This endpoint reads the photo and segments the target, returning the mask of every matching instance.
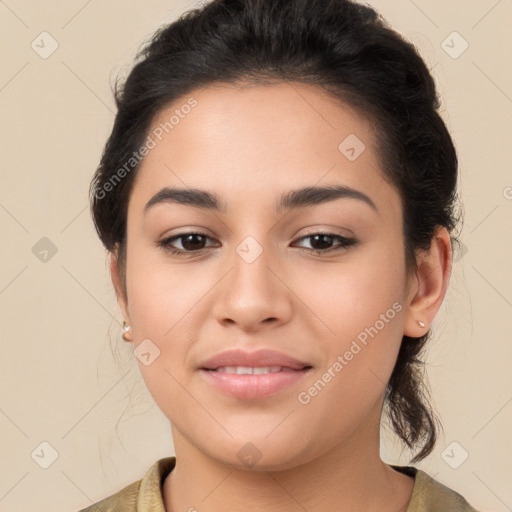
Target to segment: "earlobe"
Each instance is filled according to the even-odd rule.
[[[416,338],[425,335],[428,331],[444,299],[451,273],[452,263],[452,250],[449,232],[443,227],[438,227],[432,241],[429,251],[422,251],[417,254],[417,270],[415,275],[411,280],[404,330],[405,335]]]
[[[124,321],[122,323],[122,331],[123,331],[121,336],[124,341],[129,342],[133,341],[133,340],[130,335],[131,327],[131,326]]]

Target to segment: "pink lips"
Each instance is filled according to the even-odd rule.
[[[267,349],[263,349],[252,352],[248,352],[240,349],[235,349],[222,352],[200,364],[200,368],[211,369],[216,369],[220,367],[231,366],[261,367],[270,366],[276,366],[287,367],[297,371],[309,366],[308,363],[302,362],[277,351]]]
[[[285,354],[272,350],[264,349],[252,352],[237,349],[223,352],[207,360],[200,364],[200,373],[207,382],[220,391],[236,398],[254,400],[267,397],[286,387],[291,385],[302,379],[311,368],[308,364]],[[267,367],[271,368],[272,373],[241,374],[235,373],[229,373],[225,371],[226,367],[245,367],[261,369]]]

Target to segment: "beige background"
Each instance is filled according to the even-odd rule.
[[[121,318],[108,274],[105,253],[95,233],[88,209],[88,186],[113,120],[115,110],[109,81],[130,65],[138,47],[160,24],[172,20],[195,4],[176,0],[101,1],[97,0],[0,0],[0,106],[1,110],[0,211],[1,240],[0,295],[2,365],[0,395],[0,510],[73,512],[113,493],[139,478],[158,458],[174,454],[168,422],[147,392],[129,345],[119,340]],[[467,252],[457,259],[445,303],[434,323],[435,337],[428,354],[428,371],[434,400],[445,427],[434,454],[417,466],[465,496],[479,510],[503,511],[512,509],[511,421],[512,417],[511,339],[512,299],[512,175],[509,156],[512,137],[512,77],[510,66],[512,4],[511,0],[375,0],[371,2],[399,32],[415,43],[434,72],[443,100],[443,115],[458,147],[466,220],[461,236]],[[407,464],[409,460],[383,429],[382,458],[389,463]],[[447,53],[441,43],[455,30],[470,46],[457,59]],[[43,30],[58,42],[58,49],[45,60],[31,48],[32,41],[42,46]],[[39,242],[46,236],[58,250],[41,261]],[[461,50],[463,42],[450,36],[451,52]],[[40,466],[51,461],[52,446],[59,456],[46,470]],[[457,469],[451,468],[462,460],[463,449],[470,455]]]

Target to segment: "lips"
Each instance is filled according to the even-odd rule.
[[[201,363],[199,368],[201,377],[212,387],[223,394],[237,399],[250,400],[256,400],[265,399],[281,391],[294,386],[298,386],[300,381],[307,375],[312,368],[309,364],[277,351],[263,349],[253,352],[249,352],[237,349],[225,351]]]
[[[298,371],[287,367],[276,366],[254,367],[232,366],[225,366],[209,371],[214,371],[222,373],[228,373],[242,375],[264,374],[271,373],[276,373],[282,371],[287,372],[291,372]]]
[[[312,367],[308,363],[296,359],[283,353],[276,351],[267,349],[263,349],[252,352],[249,352],[239,349],[222,352],[203,362],[199,365],[200,369],[207,370],[218,370],[222,371],[227,368],[261,368],[268,367],[272,370],[278,367],[284,371],[289,370],[301,370]]]

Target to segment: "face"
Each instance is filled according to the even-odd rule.
[[[151,127],[156,143],[142,162],[130,197],[127,221],[126,303],[122,306],[130,322],[136,351],[144,355],[138,362],[143,379],[155,401],[172,424],[176,451],[194,450],[229,465],[242,466],[247,454],[265,468],[290,468],[347,445],[362,444],[378,431],[382,401],[404,332],[409,287],[405,269],[401,202],[397,190],[383,178],[377,158],[371,125],[318,89],[300,84],[277,84],[247,88],[220,86],[193,91],[194,108],[181,108],[190,100],[188,96],[161,112]],[[218,206],[163,194],[153,199],[166,186],[171,190],[196,189],[216,195]],[[309,196],[309,201],[286,201],[294,191],[308,187],[340,187],[341,193]],[[232,367],[271,367],[272,373],[246,375],[229,373]],[[182,114],[167,134],[159,128],[178,110]],[[208,363],[211,358],[238,349],[242,354]]]

